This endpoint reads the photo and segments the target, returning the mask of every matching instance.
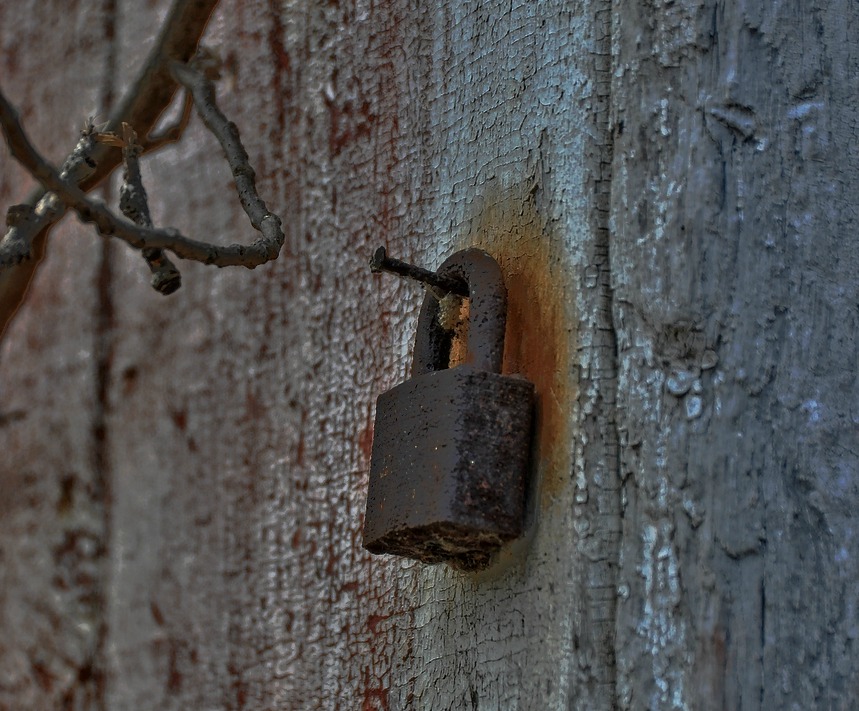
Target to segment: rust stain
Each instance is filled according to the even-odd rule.
[[[471,226],[465,237],[468,246],[479,246],[494,256],[501,266],[508,292],[508,306],[503,373],[521,373],[535,384],[537,395],[532,458],[536,465],[537,486],[530,487],[539,493],[539,508],[548,507],[570,480],[573,438],[570,426],[573,405],[577,396],[576,384],[572,376],[572,356],[575,352],[571,337],[578,330],[578,319],[575,313],[572,269],[560,237],[545,228],[543,220],[526,191],[522,196],[511,195],[494,201],[486,195],[481,211],[472,218]]]
[[[323,95],[323,100],[329,113],[329,154],[333,157],[339,156],[347,146],[354,142],[370,139],[372,132],[372,127],[378,118],[372,110],[369,102],[365,101],[356,106],[355,102],[349,100],[339,103],[327,95]]]
[[[150,602],[150,611],[153,618],[157,626],[162,627],[165,625],[165,618],[161,610],[156,601],[151,599]]]

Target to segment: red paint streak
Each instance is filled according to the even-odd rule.
[[[358,441],[358,445],[365,461],[369,462],[372,450],[372,445],[374,429],[374,424],[368,407],[368,413],[366,423],[359,436]]]
[[[365,669],[363,675],[364,686],[363,693],[363,702],[361,707],[362,711],[388,711],[389,707],[389,693],[388,689],[382,686],[369,686],[370,681],[370,671]]]
[[[304,433],[302,428],[299,434],[299,439],[298,443],[296,447],[295,456],[295,462],[296,466],[300,467],[304,465],[305,457],[305,449],[306,451],[305,438]]]
[[[344,584],[340,587],[340,592],[353,592],[361,588],[357,581],[352,581]]]
[[[178,657],[178,644],[175,639],[171,639],[170,642],[168,658],[168,670],[167,689],[170,694],[175,694],[179,692],[182,686],[183,676],[179,670]]]
[[[50,694],[53,688],[56,678],[52,672],[43,664],[37,661],[31,661],[31,669],[39,687],[46,692]]]
[[[129,395],[133,390],[137,380],[139,372],[137,366],[129,366],[122,372],[123,394]]]
[[[185,432],[187,427],[187,411],[183,409],[181,410],[170,410],[170,416],[173,423],[181,432]]]
[[[247,392],[245,400],[245,405],[246,413],[242,420],[253,423],[253,422],[262,421],[266,417],[267,409],[257,396],[256,396],[251,392]]]
[[[362,706],[362,711],[387,711],[389,708],[389,693],[387,689],[380,687],[374,688],[364,688],[364,698]]]
[[[358,107],[349,99],[341,105],[327,95],[323,97],[329,113],[329,152],[332,157],[338,156],[348,144],[363,139],[368,139],[372,134],[372,127],[376,123],[377,117],[368,101],[363,101]]]
[[[386,615],[370,614],[367,619],[367,625],[372,635],[378,634],[378,625],[385,620],[389,619],[390,615]]]
[[[234,677],[232,684],[236,706],[234,707],[240,710],[246,708],[247,700],[247,690],[246,685],[240,678]],[[239,671],[231,664],[231,672],[237,675]]]

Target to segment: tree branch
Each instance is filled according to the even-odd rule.
[[[255,183],[255,173],[249,162],[249,157],[241,142],[238,130],[235,124],[227,119],[217,106],[215,88],[213,83],[204,72],[195,70],[193,60],[190,64],[170,63],[170,70],[175,79],[187,88],[193,97],[195,106],[206,127],[215,135],[222,147],[231,169],[242,206],[255,229],[264,233],[263,224],[265,220],[275,217],[279,230],[280,220],[268,211],[265,203],[258,195]],[[283,241],[283,236],[281,232],[278,250]]]
[[[74,184],[65,182],[56,171],[34,148],[19,123],[17,112],[0,91],[0,123],[12,155],[48,190],[57,194],[64,204],[75,210],[83,221],[94,224],[102,235],[118,237],[137,249],[168,249],[179,257],[217,266],[243,266],[252,268],[277,257],[284,240],[279,218],[266,210],[264,202],[253,193],[242,197],[243,204],[248,203],[246,210],[262,236],[249,246],[237,244],[221,247],[185,237],[175,230],[147,229],[117,218],[103,205],[89,200],[81,188]],[[241,150],[241,156],[232,156],[235,162],[234,173],[239,184],[239,176],[250,176],[250,185],[253,190],[253,171],[246,162],[247,155],[239,143],[237,148],[231,145],[231,150]],[[247,190],[247,182],[241,184]]]
[[[33,239],[44,223],[60,219],[67,209],[57,195],[49,192],[42,196],[35,207],[25,204],[13,206],[7,216],[8,231],[0,242],[0,270],[16,265],[30,258]],[[78,183],[87,178],[96,167],[92,155],[98,145],[96,130],[91,121],[88,121],[75,148],[64,163],[60,171],[62,181]]]
[[[196,54],[198,43],[219,0],[175,0],[152,50],[142,70],[109,120],[107,128],[116,131],[123,122],[133,125],[146,137],[152,129],[161,115],[169,106],[176,90],[175,81],[169,73],[168,64],[172,61],[188,62]],[[46,239],[51,226],[63,216],[66,207],[59,206],[58,213],[37,218],[29,228],[30,259],[7,269],[0,269],[0,338],[21,303],[34,273],[44,256]],[[79,185],[84,190],[90,190],[112,173],[120,161],[119,152],[103,146],[97,148],[91,156],[97,167]],[[45,195],[44,189],[38,189],[25,201],[30,205],[36,205]]]
[[[123,122],[133,126],[140,136],[148,136],[166,109],[171,105],[177,86],[169,70],[170,62],[188,62],[197,54],[199,42],[211,15],[218,4],[218,0],[175,0],[158,36],[153,50],[136,80],[128,90],[116,110],[112,113],[105,130],[120,133]],[[87,192],[98,184],[118,166],[120,158],[117,152],[105,149],[96,153],[93,157],[98,166],[92,175],[79,186]]]
[[[122,144],[124,169],[123,181],[119,193],[120,210],[128,219],[145,228],[152,228],[152,222],[146,192],[142,182],[138,158],[141,151],[135,131],[127,124],[123,124]],[[146,248],[142,250],[142,254],[153,275],[151,282],[154,289],[164,295],[169,295],[181,287],[181,273],[161,249]]]

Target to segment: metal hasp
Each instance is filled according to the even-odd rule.
[[[521,376],[501,376],[506,318],[506,291],[498,263],[484,251],[472,248],[461,251],[448,258],[435,273],[444,280],[467,286],[470,312],[466,360],[462,365],[448,368],[453,334],[441,327],[439,298],[431,292],[426,294],[419,318],[411,379],[378,396],[364,531],[364,547],[371,552],[400,555],[429,563],[445,562],[466,571],[485,567],[499,547],[522,534],[535,386]]]

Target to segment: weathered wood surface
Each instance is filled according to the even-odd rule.
[[[263,198],[283,217],[288,241],[279,261],[254,270],[214,270],[183,262],[184,288],[168,299],[153,293],[141,258],[117,245],[103,264],[101,243],[70,220],[0,351],[0,414],[23,412],[0,425],[4,528],[0,536],[0,708],[184,709],[364,708],[371,709],[847,708],[855,693],[856,541],[849,514],[856,504],[856,287],[854,126],[856,13],[847,2],[826,10],[692,3],[564,3],[318,3],[223,0],[206,40],[226,61],[220,105],[241,129]],[[376,245],[430,267],[459,247],[478,243],[499,257],[511,292],[506,367],[530,375],[540,395],[529,533],[479,575],[370,556],[359,547],[374,398],[406,376],[420,293],[411,285],[371,276],[365,262]],[[70,147],[81,119],[127,85],[169,3],[117,0],[97,9],[0,4],[2,86],[20,106],[38,143],[56,160]],[[144,174],[156,223],[228,242],[252,238],[215,141],[195,121],[179,148],[145,159]],[[4,206],[25,193],[2,154],[0,197]],[[49,39],[60,11],[79,29],[62,43]]]
[[[141,288],[138,260],[129,257],[117,274],[116,310],[109,433],[114,477],[111,617],[110,698],[117,707],[140,706],[157,690],[161,707],[298,708],[352,706],[368,708],[448,708],[465,702],[510,709],[538,697],[561,707],[577,697],[583,709],[611,705],[611,583],[609,566],[588,559],[609,559],[616,536],[596,516],[617,501],[584,494],[588,481],[581,471],[579,525],[593,536],[573,534],[574,473],[568,450],[577,428],[568,413],[576,398],[576,311],[597,320],[598,291],[577,297],[576,273],[599,263],[590,197],[600,179],[598,129],[577,118],[575,103],[607,109],[592,80],[596,59],[574,57],[583,42],[603,53],[599,70],[608,72],[607,46],[598,45],[592,26],[555,6],[458,8],[454,5],[352,9],[296,3],[275,11],[258,3],[225,4],[210,42],[235,67],[222,106],[238,122],[260,176],[260,192],[284,213],[289,239],[281,261],[253,273],[186,268],[185,289],[169,306]],[[412,286],[370,276],[365,262],[377,243],[432,267],[457,245],[483,243],[499,255],[513,281],[511,293],[519,328],[508,356],[541,380],[548,433],[541,449],[543,482],[530,538],[497,570],[478,577],[367,556],[359,545],[374,397],[405,376],[420,293]],[[233,203],[211,199],[229,183],[211,139],[196,131],[180,156],[151,160],[154,212],[188,230],[214,233],[244,228]],[[588,337],[581,347],[594,364],[592,399],[599,395],[599,353]],[[585,454],[600,461],[602,441],[596,436]],[[180,184],[184,190],[157,191],[156,186]]]
[[[100,650],[104,629],[103,615],[106,538],[103,415],[98,385],[104,333],[101,241],[78,224],[68,220],[55,231],[51,252],[36,278],[27,308],[21,312],[0,349],[0,639],[0,709],[98,709],[102,686]],[[80,3],[72,9],[75,31],[59,32],[60,8],[39,11],[39,3],[0,4],[0,84],[17,106],[39,148],[54,161],[62,161],[75,142],[87,116],[95,112],[110,91],[111,17],[94,4]],[[23,200],[34,185],[10,160],[4,141],[0,147],[0,204],[3,208]]]
[[[849,709],[859,697],[859,658],[856,654],[859,553],[855,515],[859,501],[859,409],[857,326],[859,248],[856,237],[859,166],[856,136],[858,7],[850,3],[619,3],[616,8],[616,68],[612,89],[615,146],[612,192],[612,271],[619,356],[618,407],[626,497],[617,636],[619,703],[632,708]]]

